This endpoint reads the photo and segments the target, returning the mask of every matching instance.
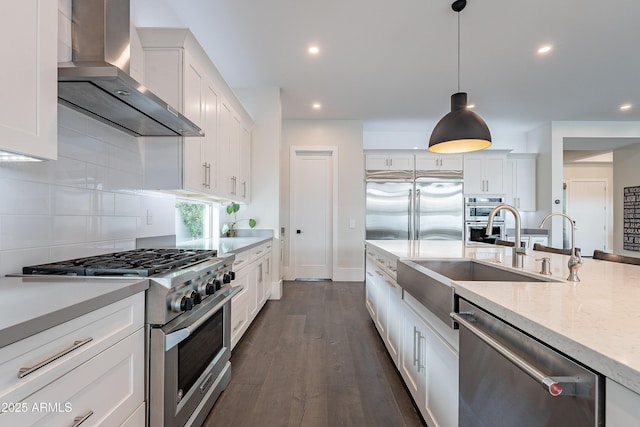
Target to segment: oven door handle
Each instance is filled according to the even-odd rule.
[[[458,313],[452,312],[450,315],[456,322],[463,326],[486,344],[495,350],[502,356],[525,373],[535,380],[552,396],[575,396],[580,395],[579,389],[580,377],[560,376],[554,377],[547,375],[502,344],[494,339],[489,335],[475,326],[471,322],[474,318],[473,313]]]
[[[236,286],[230,288],[224,293],[225,297],[206,313],[188,326],[177,330],[166,335],[165,338],[165,350],[166,352],[186,339],[211,317],[217,312],[239,292],[242,290],[242,286]]]

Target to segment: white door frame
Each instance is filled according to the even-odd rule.
[[[294,200],[295,194],[294,181],[295,163],[297,154],[310,153],[316,154],[323,153],[328,153],[332,158],[332,227],[332,244],[331,279],[335,278],[337,265],[337,251],[338,197],[338,148],[335,146],[291,146],[290,150],[289,173],[289,190],[290,198],[289,202],[290,210],[289,220],[290,226],[290,230],[292,230],[292,223],[295,217],[295,205]],[[292,232],[289,232],[289,276],[294,276],[296,263],[295,254],[295,237]],[[294,277],[289,278],[294,280]]]

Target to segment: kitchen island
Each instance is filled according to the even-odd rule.
[[[636,393],[640,393],[640,330],[634,326],[640,324],[640,313],[635,306],[640,297],[640,267],[597,260],[585,259],[578,273],[581,281],[577,283],[565,281],[569,273],[567,266],[568,256],[537,252],[525,257],[523,270],[536,275],[540,270],[540,258],[549,257],[551,262],[551,278],[558,282],[452,282],[454,293],[472,302],[534,337],[607,377],[607,405],[612,390],[609,386],[611,380]],[[499,264],[509,268],[511,264],[511,248],[480,244],[466,245],[462,242],[443,241],[367,241],[367,249],[371,248],[397,260],[403,258],[447,258],[470,259]]]

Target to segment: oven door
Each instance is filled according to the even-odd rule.
[[[149,420],[151,426],[182,426],[201,423],[207,415],[219,395],[229,382],[231,373],[230,366],[230,323],[231,299],[242,287],[231,287],[225,291],[213,295],[205,299],[194,311],[185,313],[163,327],[150,329],[149,358]]]
[[[487,222],[478,222],[469,222],[465,223],[465,238],[466,242],[478,242],[494,244],[497,239],[505,240],[506,235],[505,223],[501,222],[494,222],[491,233],[492,234],[486,236]]]
[[[474,221],[487,221],[490,213],[499,203],[466,203],[465,206],[465,221],[469,222]],[[504,210],[500,210],[495,213],[494,221],[504,221],[506,216],[505,212]]]

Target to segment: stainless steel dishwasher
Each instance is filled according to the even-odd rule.
[[[510,426],[604,426],[604,378],[476,306],[461,298],[458,301],[458,312],[451,315],[459,326],[459,426],[489,427]]]

